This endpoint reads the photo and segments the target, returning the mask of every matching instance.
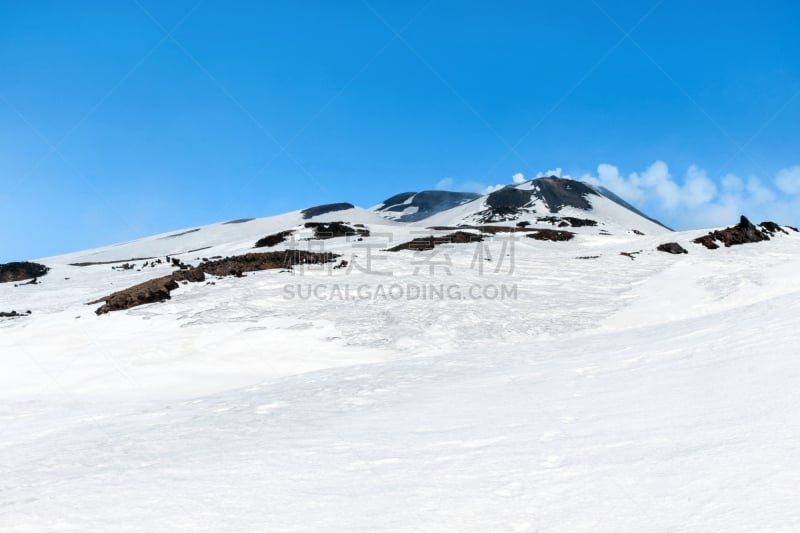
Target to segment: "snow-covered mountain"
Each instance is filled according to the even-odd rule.
[[[582,182],[554,177],[536,179],[504,188],[484,196],[446,191],[428,191],[399,194],[369,209],[364,209],[345,202],[315,206],[280,215],[253,219],[240,219],[202,226],[181,229],[137,240],[64,255],[58,259],[73,263],[108,262],[139,258],[198,254],[202,256],[227,255],[248,250],[256,240],[266,235],[300,227],[309,222],[345,221],[354,224],[390,228],[394,242],[418,232],[420,228],[465,226],[485,224],[515,226],[521,222],[532,228],[566,227],[579,234],[634,234],[661,235],[671,232],[668,228],[642,214],[608,191],[598,190]],[[570,219],[597,223],[590,226],[575,226]]]
[[[793,228],[743,219],[726,229],[671,232],[605,191],[572,181],[544,177],[475,198],[452,196],[443,204],[425,192],[388,200],[369,210],[338,202],[275,216],[193,227],[123,243],[0,268],[0,349],[0,531],[164,531],[428,530],[433,531],[796,531],[798,524],[796,488],[800,482],[795,450],[800,436],[797,341],[800,311],[800,235]]]
[[[426,223],[433,226],[520,222],[534,223],[548,217],[562,217],[587,218],[618,229],[634,230],[650,234],[669,233],[669,228],[640,212],[607,189],[597,188],[583,182],[553,176],[529,180],[520,184],[510,185],[469,202],[435,214],[425,219]]]
[[[480,194],[463,192],[455,192],[436,190],[429,190],[420,192],[408,192],[395,195],[372,207],[371,210],[390,220],[395,220],[403,222],[412,222],[419,221],[441,212],[458,206],[479,198]]]

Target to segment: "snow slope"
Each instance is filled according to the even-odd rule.
[[[85,302],[131,284],[169,273],[167,265],[120,271],[105,265],[74,267],[70,263],[134,258],[208,248],[179,256],[185,260],[250,251],[255,239],[306,223],[299,213],[236,224],[214,225],[175,237],[159,236],[121,245],[42,260],[53,269],[37,286],[0,285],[0,310],[33,310],[31,316],[0,321],[0,531],[330,531],[800,531],[797,448],[800,441],[798,340],[800,239],[795,232],[761,243],[710,250],[689,242],[704,231],[634,236],[620,223],[604,235],[586,231],[570,242],[543,242],[508,234],[432,252],[380,252],[387,246],[429,232],[418,226],[395,224],[361,209],[324,214],[323,218],[367,224],[373,235],[360,241],[338,237],[323,246],[362,266],[370,250],[375,254],[373,270],[316,268],[292,273],[268,271],[179,287],[171,300],[97,317]],[[378,298],[379,286],[420,287],[427,284],[456,286],[449,299]],[[665,239],[680,242],[691,253],[677,256],[654,251]],[[334,298],[333,287],[368,287],[364,298]],[[486,287],[516,287],[516,298],[489,298]],[[318,297],[288,297],[298,287],[325,287]],[[431,256],[449,259],[429,273]]]

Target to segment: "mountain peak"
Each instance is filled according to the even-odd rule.
[[[480,194],[467,192],[456,192],[440,190],[426,190],[418,192],[406,192],[392,196],[371,209],[385,218],[402,222],[413,222],[425,219],[436,214],[480,198]]]

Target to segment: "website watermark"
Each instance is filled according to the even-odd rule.
[[[289,271],[301,279],[283,285],[282,296],[286,300],[372,301],[517,300],[518,296],[518,284],[509,282],[515,271],[515,234],[489,235],[460,230],[453,234],[440,235],[428,230],[404,231],[401,239],[390,232],[378,233],[347,226],[343,223],[326,224],[341,233],[352,230],[353,234],[333,235],[315,233],[313,237],[296,239],[293,235],[287,244],[287,249],[332,253],[332,261],[293,265]],[[470,283],[455,283],[461,271],[474,280]],[[327,244],[328,238],[345,237],[345,241],[336,241],[337,246],[329,248]],[[315,281],[300,281],[307,274],[312,275]],[[458,260],[454,260],[452,254],[458,249]],[[320,279],[320,274],[338,281]],[[350,245],[343,249],[342,242]]]
[[[298,283],[283,285],[283,299],[288,300],[359,301],[396,301],[403,300],[412,301],[416,300],[427,301],[462,300],[515,300],[519,297],[517,284],[469,284],[421,283],[366,284],[353,285],[342,283]]]

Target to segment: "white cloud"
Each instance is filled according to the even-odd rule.
[[[506,185],[500,184],[488,186],[484,184],[474,181],[457,181],[451,177],[446,177],[437,182],[435,188],[438,190],[446,190],[464,192],[472,192],[484,195],[495,191],[504,187]]]
[[[536,174],[536,178],[546,177],[550,177],[554,176],[559,178],[563,177],[567,178],[571,177],[567,175],[562,176],[563,170],[559,167],[554,169],[543,172],[539,172]]]
[[[446,190],[452,188],[454,184],[454,182],[453,178],[449,177],[445,177],[438,182],[435,187],[438,190]]]
[[[669,171],[668,165],[664,162],[659,160],[650,165],[643,173],[639,174],[635,173],[631,174],[631,180],[635,183],[641,184],[642,188],[650,189],[651,193],[655,195],[662,207],[671,211],[678,207],[682,198],[681,188],[675,183]]]
[[[602,163],[597,167],[597,177],[589,175],[583,176],[582,181],[586,181],[594,185],[605,187],[629,202],[637,206],[642,204],[645,199],[645,195],[638,184],[638,179],[631,175],[631,179],[626,179],[620,175],[618,168],[610,164]]]
[[[768,219],[783,223],[795,223],[800,205],[800,166],[785,168],[778,172],[771,183],[753,175],[745,181],[732,173],[715,180],[708,176],[707,172],[694,164],[688,168],[680,184],[671,175],[668,165],[662,161],[656,161],[642,172],[633,172],[625,176],[614,166],[606,163],[598,165],[596,175],[585,175],[582,180],[608,188],[619,196],[669,225],[680,228],[720,226],[734,223],[742,213],[755,219]],[[783,191],[787,196],[782,198],[776,191]]]
[[[778,188],[785,193],[795,195],[800,194],[800,165],[790,167],[780,170],[777,174],[775,182]]]
[[[744,189],[744,182],[740,178],[733,174],[727,174],[721,178],[721,183],[723,190],[731,194],[740,194]]]
[[[761,204],[771,202],[776,199],[776,194],[769,188],[764,185],[761,180],[754,176],[751,176],[747,182],[746,189],[751,199],[755,202]]]
[[[512,180],[513,184],[520,184],[525,182],[526,181],[525,177],[523,173],[517,173],[512,176]]]
[[[715,198],[717,194],[717,187],[708,177],[705,171],[692,164],[687,171],[682,193],[682,198],[687,206],[693,208],[709,202]]]
[[[483,194],[486,195],[501,189],[505,187],[505,185],[499,184],[485,187],[480,191],[482,195]]]

